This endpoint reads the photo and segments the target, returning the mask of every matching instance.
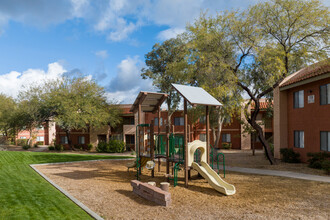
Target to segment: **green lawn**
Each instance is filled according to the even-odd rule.
[[[101,159],[110,159],[123,158],[123,157],[92,155],[63,154],[49,153],[18,152],[4,151],[0,151],[0,219],[91,219],[91,217],[36,173],[33,169],[28,166],[31,164],[77,161]]]

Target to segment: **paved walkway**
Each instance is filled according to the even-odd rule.
[[[234,167],[226,166],[226,170],[229,171],[239,172],[244,173],[254,174],[263,175],[267,175],[284,177],[300,179],[307,180],[315,181],[324,182],[330,183],[330,177],[324,176],[313,175],[300,173],[288,171],[271,170],[265,169],[244,168],[242,167]]]

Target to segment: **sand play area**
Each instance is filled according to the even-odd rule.
[[[325,183],[278,177],[251,175],[230,172],[226,174],[225,180],[236,187],[237,193],[232,196],[225,196],[212,189],[204,179],[198,177],[196,172],[192,170],[192,177],[188,188],[183,187],[183,179],[179,179],[179,186],[170,188],[172,203],[170,207],[162,207],[133,194],[130,180],[135,179],[135,169],[128,172],[125,166],[128,161],[107,160],[103,161],[82,162],[35,166],[35,167],[61,187],[102,217],[106,219],[243,219],[329,219],[330,213],[330,183]],[[155,172],[155,178],[150,178],[150,171],[144,169],[141,176],[141,182],[154,181],[158,184],[165,181],[164,172],[166,167],[162,166],[160,172]],[[179,176],[183,176],[183,171],[179,171]]]

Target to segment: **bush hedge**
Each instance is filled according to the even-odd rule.
[[[17,139],[16,143],[17,143],[18,146],[22,146],[27,145],[28,139]]]
[[[316,153],[308,153],[307,156],[310,157],[308,161],[309,163],[309,167],[317,169],[322,169],[326,171],[328,175],[330,172],[330,153],[326,152],[318,152]]]
[[[104,142],[100,142],[96,148],[97,152],[114,153],[120,153],[124,152],[125,148],[125,143],[123,141],[117,140],[110,140],[108,143]]]
[[[222,149],[231,149],[232,144],[230,143],[222,143]]]
[[[27,150],[31,147],[27,144],[26,144],[21,147],[25,150]]]
[[[300,160],[300,154],[295,152],[294,152],[292,148],[283,148],[279,150],[282,155],[282,160],[283,162],[292,163],[298,163],[302,162]]]

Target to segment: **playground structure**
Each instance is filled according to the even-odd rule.
[[[155,132],[153,119],[150,124],[142,124],[142,112],[150,112],[154,113],[158,112],[158,122],[160,122],[160,107],[167,97],[166,93],[140,92],[130,110],[132,112],[138,114],[138,124],[136,127],[136,151],[137,155],[136,162],[136,177],[138,181],[143,166],[149,161],[153,161],[158,158],[158,169],[160,172],[160,159],[166,160],[166,176],[168,180],[174,180],[174,186],[177,186],[177,175],[179,170],[183,167],[184,173],[185,187],[188,187],[188,183],[191,169],[194,169],[207,180],[212,187],[218,191],[226,195],[231,195],[235,194],[235,187],[225,182],[221,178],[213,169],[213,157],[212,160],[212,168],[209,166],[210,160],[209,110],[209,106],[221,107],[221,103],[203,89],[199,87],[194,87],[175,84],[171,84],[174,88],[184,99],[184,132],[183,136],[181,135],[170,133],[170,128],[166,125],[166,135],[160,135],[160,123],[158,123],[157,136]],[[187,105],[188,103],[194,107],[198,105],[204,105],[206,117],[206,142],[196,141],[188,144],[188,126]],[[154,177],[155,167],[150,166],[152,178]],[[217,166],[219,170],[219,156],[221,153],[217,155]],[[196,162],[199,155],[201,166]],[[172,166],[172,176],[170,173],[170,163]],[[210,155],[214,157],[213,150]],[[198,150],[201,154],[198,155]],[[224,164],[224,157],[222,153],[223,159]]]

